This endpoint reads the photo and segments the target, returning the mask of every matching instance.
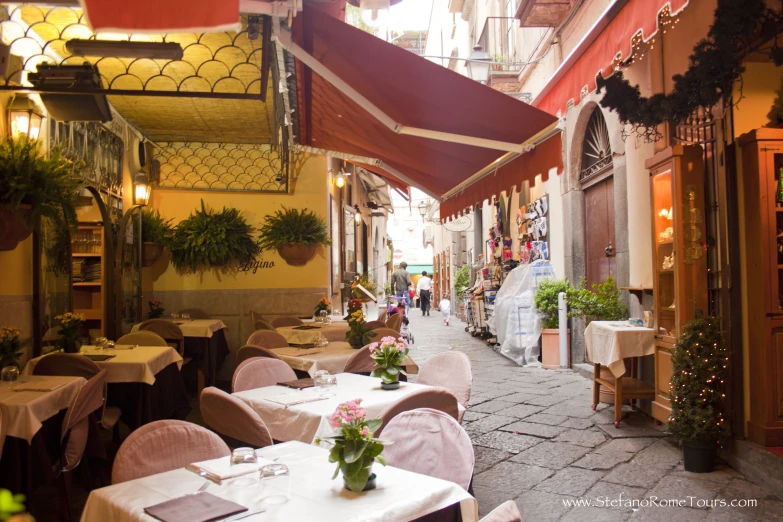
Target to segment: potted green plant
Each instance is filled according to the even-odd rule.
[[[20,339],[21,331],[17,328],[9,326],[4,326],[0,328],[0,368],[12,365],[19,367],[18,361],[21,357],[23,344]]]
[[[580,284],[569,298],[569,307],[574,310],[574,316],[583,317],[588,323],[593,320],[614,321],[628,319],[628,307],[619,299],[620,292],[613,278],[609,275],[606,280],[602,283],[592,285],[592,290],[586,289],[586,279],[582,278]]]
[[[291,266],[303,266],[313,257],[318,245],[331,245],[331,239],[326,221],[307,209],[288,209],[283,207],[282,211],[277,209],[273,214],[265,216],[265,222],[260,229],[258,243],[261,250],[269,250],[276,249],[281,257]]]
[[[363,274],[351,284],[351,291],[353,299],[359,299],[364,302],[368,302],[372,300],[366,293],[359,289],[357,285],[360,285],[371,294],[375,295],[377,288],[376,282],[368,273]]]
[[[149,311],[148,314],[148,319],[153,319],[162,318],[165,310],[163,307],[163,302],[158,299],[153,299],[148,302]]]
[[[376,488],[376,476],[372,471],[372,466],[376,461],[385,466],[386,462],[382,455],[384,445],[388,445],[393,442],[373,438],[373,433],[383,424],[380,419],[366,420],[366,410],[360,406],[363,399],[354,399],[340,404],[330,418],[330,424],[335,430],[335,436],[323,437],[332,441],[334,445],[330,451],[329,462],[338,463],[332,478],[333,480],[342,472],[345,487],[351,491],[358,493]],[[320,444],[321,439],[317,439],[315,443]]]
[[[399,375],[402,374],[408,376],[404,369],[404,362],[408,355],[409,350],[407,341],[401,337],[397,338],[389,336],[381,339],[380,342],[376,342],[369,345],[370,355],[375,362],[376,366],[371,373],[371,377],[379,377],[382,379],[381,388],[385,390],[394,390],[400,388]]]
[[[183,273],[195,273],[212,268],[221,268],[231,264],[245,264],[251,262],[260,251],[259,247],[252,235],[252,228],[237,209],[224,207],[220,212],[207,211],[202,199],[200,209],[181,222],[175,227],[171,242],[172,262],[175,268]]]
[[[80,332],[81,327],[85,320],[84,314],[78,314],[69,312],[64,314],[56,316],[54,319],[60,323],[58,346],[66,353],[79,353],[81,347]]]
[[[62,156],[59,149],[55,149],[47,159],[41,152],[37,141],[21,137],[16,139],[8,138],[0,142],[0,251],[12,250],[32,233],[33,229],[39,229],[42,216],[48,218],[58,227],[73,228],[77,223],[76,210],[77,195],[82,183],[73,173],[75,164]]]
[[[170,246],[173,230],[172,232],[171,220],[166,220],[160,215],[159,211],[145,208],[141,214],[142,252],[142,267],[150,267],[161,257],[164,248]]]
[[[574,288],[569,281],[565,280],[549,280],[540,282],[534,298],[536,308],[541,320],[541,327],[542,367],[549,369],[555,369],[560,368],[559,327],[559,312],[558,297],[561,292],[566,293],[566,298],[569,302],[569,296],[575,296]],[[570,330],[568,330],[568,342],[570,355]]]
[[[713,470],[718,445],[729,437],[729,426],[725,419],[726,405],[726,380],[728,357],[720,328],[719,319],[715,317],[706,317],[699,309],[693,319],[684,326],[672,353],[672,374],[670,392],[672,410],[668,427],[676,439],[682,443],[685,471],[707,473]]]
[[[366,324],[364,313],[361,308],[354,311],[350,312],[348,318],[349,330],[346,334],[346,341],[355,349],[361,348],[366,344],[368,344],[372,337],[376,335]]]

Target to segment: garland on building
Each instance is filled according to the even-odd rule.
[[[689,67],[685,73],[673,76],[674,88],[667,94],[656,94],[648,98],[642,95],[638,86],[632,85],[619,70],[605,80],[599,73],[597,80],[597,91],[606,90],[600,105],[617,113],[621,121],[632,126],[634,132],[653,140],[660,137],[656,127],[665,122],[676,123],[684,121],[700,107],[712,107],[721,102],[730,103],[734,86],[744,71],[743,61],[750,54],[756,52],[768,52],[776,65],[783,65],[783,49],[778,47],[777,37],[783,30],[783,14],[767,8],[763,0],[719,0],[713,23],[706,38],[698,42],[689,58]]]

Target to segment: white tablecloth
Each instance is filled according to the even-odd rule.
[[[259,456],[269,459],[280,457],[279,462],[287,465],[290,473],[291,495],[287,503],[276,505],[261,504],[266,485],[237,486],[228,481],[222,485],[211,484],[207,490],[211,494],[243,505],[251,510],[266,508],[265,512],[242,519],[249,522],[407,522],[459,503],[464,522],[478,522],[477,502],[465,490],[453,483],[391,467],[376,466],[377,489],[357,494],[344,489],[341,476],[331,480],[335,465],[328,462],[328,452],[321,448],[292,442],[267,447],[258,451]],[[113,521],[155,521],[142,510],[149,506],[196,491],[205,480],[184,468],[91,491],[82,515],[82,522]]]
[[[44,421],[56,415],[59,411],[67,408],[80,389],[87,381],[81,377],[57,376],[24,376],[10,386],[0,385],[0,401],[8,406],[10,419],[8,431],[8,435],[25,440],[30,443]],[[52,383],[65,383],[53,391],[13,391],[13,387],[24,382],[35,382],[44,385]]]
[[[185,337],[198,337],[211,338],[215,332],[216,332],[227,327],[221,320],[213,319],[196,319],[188,321],[176,320],[174,321],[181,329]],[[140,324],[135,324],[132,328],[132,332],[138,331]]]
[[[289,344],[309,344],[314,343],[318,334],[324,335],[328,341],[333,342],[345,341],[347,333],[349,329],[347,322],[341,322],[336,324],[320,325],[317,323],[302,325],[308,328],[315,327],[311,329],[296,329],[300,327],[282,327],[276,328],[277,332],[284,336]]]
[[[311,444],[316,438],[331,435],[333,429],[329,424],[329,418],[340,403],[359,398],[363,399],[362,406],[367,412],[367,418],[372,419],[377,417],[385,407],[412,392],[426,388],[427,386],[403,381],[399,389],[387,391],[380,388],[381,379],[377,378],[347,373],[337,374],[338,385],[332,391],[337,395],[328,399],[287,407],[270,401],[265,398],[292,393],[293,389],[282,386],[270,386],[232,394],[246,403],[260,415],[275,440],[284,441],[299,441]],[[312,387],[298,392],[304,398],[319,395]]]
[[[584,333],[588,359],[594,363],[598,363],[609,368],[615,377],[622,377],[626,370],[623,358],[651,355],[654,353],[654,329],[630,326],[626,321],[591,321]]]
[[[330,342],[327,347],[319,348],[320,352],[297,356],[291,356],[291,348],[275,349],[271,350],[277,353],[280,358],[295,370],[299,370],[307,372],[313,377],[318,370],[325,370],[335,374],[343,372],[347,361],[356,351],[348,342]],[[406,372],[410,374],[418,374],[418,367],[412,359],[408,356],[405,366]],[[277,350],[282,350],[286,353],[281,353]],[[304,349],[303,352],[308,352],[308,349]]]
[[[96,363],[99,367],[107,369],[107,383],[140,382],[151,385],[155,383],[155,375],[170,364],[175,363],[181,368],[183,361],[182,357],[172,347],[160,347],[140,346],[130,349],[123,345],[119,345],[112,353],[116,356],[108,360]],[[23,372],[24,375],[31,375],[36,364],[44,355],[28,362]],[[108,354],[106,351],[98,351],[92,346],[82,346],[82,353]]]

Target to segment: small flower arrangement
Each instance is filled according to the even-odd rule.
[[[348,318],[349,330],[346,334],[346,340],[355,348],[360,348],[366,344],[369,343],[370,339],[376,335],[366,324],[365,317],[363,311],[360,309],[349,314]]]
[[[163,307],[163,302],[157,299],[153,299],[148,302],[149,309],[148,318],[151,319],[161,318],[165,310]]]
[[[329,315],[331,312],[331,303],[326,297],[322,297],[318,302],[315,307],[314,312],[314,316],[319,316],[320,312],[325,310]]]
[[[386,462],[382,455],[384,446],[393,443],[373,438],[373,433],[383,424],[380,419],[366,420],[366,409],[361,407],[362,398],[340,404],[330,418],[330,424],[335,430],[335,435],[325,438],[333,441],[334,445],[330,452],[329,461],[337,464],[332,480],[341,472],[347,489],[357,493],[374,488],[375,475],[372,471],[373,462],[377,461],[385,466]],[[321,443],[319,438],[315,443]]]
[[[350,320],[350,315],[357,311],[362,311],[364,307],[364,302],[359,299],[350,299],[347,304],[348,311],[348,315],[343,319]]]
[[[54,319],[60,323],[58,346],[68,353],[78,352],[80,347],[80,336],[79,334],[81,327],[85,320],[85,315],[69,312],[64,314],[56,316]]]
[[[389,385],[399,384],[399,374],[407,375],[403,368],[403,364],[409,352],[408,342],[402,337],[398,338],[387,336],[369,346],[370,354],[376,364],[376,368],[372,371],[371,376],[381,378],[384,384]]]
[[[2,326],[0,329],[0,368],[11,365],[16,365],[18,368],[18,361],[22,354],[21,348],[24,344],[20,341],[21,331],[17,328],[9,326]]]

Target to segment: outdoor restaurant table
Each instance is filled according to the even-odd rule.
[[[271,433],[273,439],[279,441],[299,441],[312,444],[316,438],[331,435],[333,430],[329,423],[329,418],[340,403],[359,398],[363,399],[361,405],[367,412],[367,418],[372,419],[377,417],[386,406],[415,391],[427,388],[427,386],[403,381],[398,390],[382,390],[380,386],[381,380],[378,378],[348,373],[339,373],[337,377],[337,385],[328,390],[335,395],[325,399],[299,404],[286,406],[266,399],[273,399],[277,396],[296,394],[301,395],[302,399],[312,398],[320,394],[313,387],[299,391],[288,387],[276,385],[238,392],[232,395],[248,404],[262,419]]]
[[[592,363],[607,367],[616,378],[624,375],[626,371],[624,360],[626,358],[650,355],[654,354],[654,329],[631,326],[627,321],[592,321],[587,327],[584,334],[588,358]]]
[[[0,387],[0,402],[4,403],[9,409],[8,430],[0,462],[0,486],[17,493],[25,493],[33,490],[36,483],[43,483],[51,478],[51,461],[49,457],[59,446],[59,437],[64,414],[73,399],[87,380],[81,377],[59,376],[23,376],[8,387],[5,382]],[[15,391],[16,387],[24,384],[44,388],[55,388],[48,391]],[[46,448],[51,445],[51,451]]]
[[[333,374],[343,372],[347,361],[357,350],[351,347],[349,343],[343,341],[339,342],[331,342],[325,347],[318,347],[303,349],[293,347],[272,349],[277,355],[293,369],[306,372],[313,377],[318,370],[326,370]],[[418,374],[418,365],[408,356],[405,363],[405,369],[408,374]],[[312,353],[319,349],[319,353]]]
[[[297,326],[279,327],[275,330],[285,337],[290,345],[309,345],[315,343],[317,335],[321,334],[330,342],[345,341],[349,327],[347,322],[341,321],[340,322],[327,324],[310,323],[305,325]]]
[[[262,503],[266,488],[272,488],[266,484],[236,485],[234,481],[224,481],[222,485],[210,484],[207,492],[220,498],[238,503],[252,510],[263,509],[267,511],[241,519],[248,522],[303,522],[307,521],[328,522],[392,522],[461,520],[465,522],[478,522],[477,501],[460,487],[454,483],[388,466],[384,467],[377,465],[373,468],[378,477],[376,489],[357,494],[344,489],[342,478],[331,479],[336,464],[328,463],[328,453],[326,449],[294,442],[265,447],[257,451],[260,463],[274,459],[288,467],[290,475],[290,497],[288,502],[272,505]],[[175,470],[91,491],[81,518],[83,522],[106,521],[155,521],[144,512],[144,508],[194,492],[204,483],[204,479],[182,467]]]
[[[194,319],[192,320],[174,320],[181,330],[185,339],[185,355],[197,361],[204,376],[207,386],[214,385],[216,376],[229,352],[224,330],[227,326],[219,319]],[[139,331],[140,324],[135,324],[132,328],[132,332]]]
[[[117,345],[113,351],[99,351],[93,346],[84,345],[80,351],[85,354],[110,354],[115,356],[105,361],[95,361],[98,367],[107,370],[107,382],[109,386],[107,397],[107,405],[118,406],[122,411],[122,419],[132,430],[151,421],[173,418],[183,419],[190,410],[189,402],[180,371],[183,361],[182,357],[172,347]],[[23,375],[32,375],[36,365],[44,355],[28,362],[23,371]]]

